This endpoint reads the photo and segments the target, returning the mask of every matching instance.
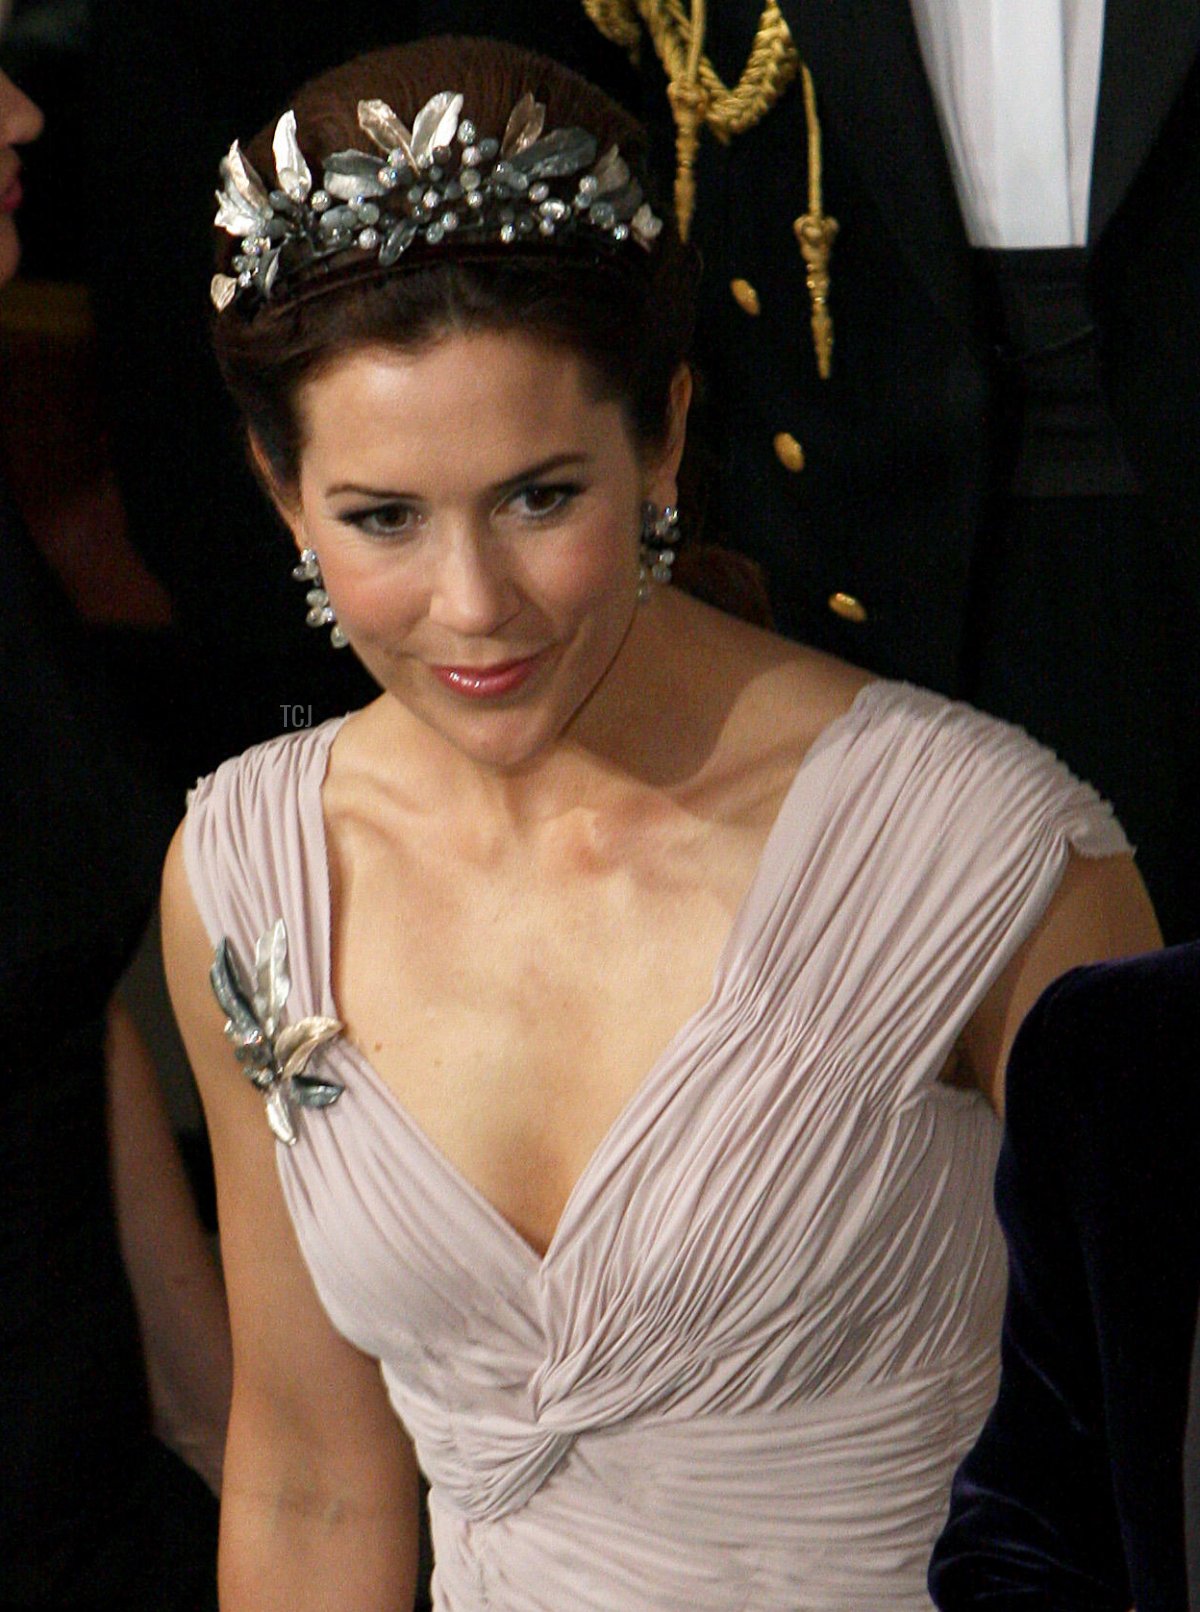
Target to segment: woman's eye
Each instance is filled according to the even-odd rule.
[[[417,512],[410,506],[402,504],[390,504],[359,511],[352,511],[342,516],[342,520],[369,536],[376,537],[389,537],[406,536],[416,529],[419,518]]]
[[[582,490],[577,486],[565,484],[533,484],[517,490],[508,501],[508,506],[520,515],[537,520],[544,519],[564,511]]]

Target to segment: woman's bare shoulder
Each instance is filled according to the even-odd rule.
[[[394,804],[404,794],[406,783],[420,776],[424,766],[421,729],[392,696],[383,695],[347,717],[331,746],[322,787],[322,804],[327,833],[336,835],[345,823],[356,822],[369,815],[369,808],[377,793],[383,790]]]
[[[875,678],[865,669],[702,605],[704,615],[699,625],[709,650],[706,661],[714,687],[735,690],[734,709],[749,731],[762,731],[792,749],[806,750],[829,724],[847,712],[863,687]]]
[[[738,804],[735,815],[743,815],[748,800],[758,803],[749,814],[769,822],[812,746],[830,725],[846,714],[872,675],[857,667],[701,605],[691,652],[696,671],[694,686],[697,704],[691,708],[697,729],[717,735],[695,780],[703,787],[729,793]]]
[[[863,688],[876,679],[873,674],[862,668],[806,646],[791,646],[796,652],[782,666],[777,680],[770,682],[764,690],[765,700],[780,710],[799,711],[804,737],[810,743],[830,724],[848,711]]]

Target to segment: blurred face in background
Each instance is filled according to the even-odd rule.
[[[8,282],[16,272],[20,255],[20,245],[15,216],[22,198],[18,147],[35,139],[42,129],[42,112],[0,71],[0,286]]]

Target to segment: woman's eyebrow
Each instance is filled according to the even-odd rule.
[[[376,500],[396,502],[418,500],[418,495],[391,489],[377,488],[355,483],[338,483],[327,489],[326,496],[331,497],[349,493]]]
[[[488,496],[497,496],[557,470],[572,466],[582,467],[591,461],[591,455],[583,452],[554,455],[524,468],[486,489]],[[350,494],[382,502],[421,502],[421,495],[392,488],[371,487],[360,483],[348,482],[336,484],[327,489],[326,496],[333,497]]]
[[[527,482],[538,479],[554,471],[570,467],[581,467],[591,462],[591,455],[581,451],[574,453],[563,453],[555,455],[524,468],[514,475],[492,486],[488,491],[494,496],[513,489]]]

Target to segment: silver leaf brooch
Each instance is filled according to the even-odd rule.
[[[256,942],[253,988],[248,991],[241,980],[228,938],[223,938],[216,949],[210,975],[213,992],[227,1017],[224,1030],[249,1081],[263,1094],[270,1128],[277,1139],[291,1148],[299,1140],[291,1112],[293,1108],[326,1108],[337,1101],[345,1088],[336,1081],[315,1078],[303,1073],[314,1051],[342,1031],[340,1020],[314,1015],[281,1029],[280,1020],[292,985],[287,970],[287,932],[282,918]]]

